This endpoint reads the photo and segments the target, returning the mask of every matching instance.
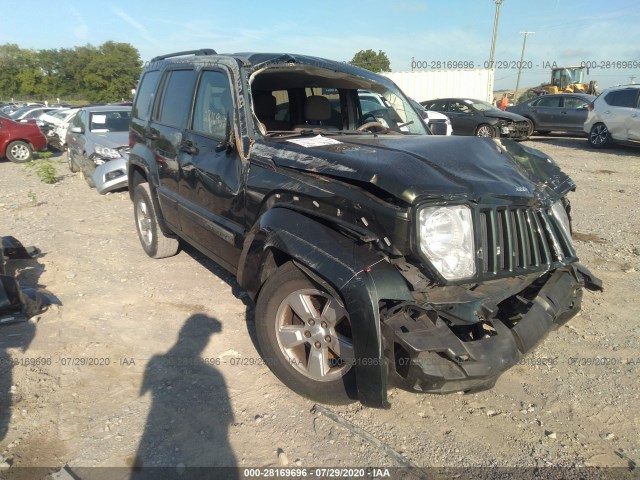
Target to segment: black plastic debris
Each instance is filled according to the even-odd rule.
[[[26,247],[13,236],[5,236],[0,238],[0,326],[25,321],[35,315],[42,313],[49,305],[60,303],[53,295],[44,289],[37,287],[24,287],[20,285],[17,278],[10,274],[6,264],[12,260],[29,260],[37,258],[41,252],[35,247]]]

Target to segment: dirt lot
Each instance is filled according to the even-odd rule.
[[[640,458],[639,431],[640,375],[638,296],[640,289],[640,149],[620,147],[600,152],[588,149],[585,139],[560,136],[535,137],[528,144],[551,155],[576,182],[579,190],[572,194],[575,240],[581,261],[604,281],[605,293],[586,293],[582,313],[553,334],[523,362],[505,374],[491,391],[469,395],[422,395],[390,389],[391,410],[383,411],[364,408],[359,404],[328,408],[354,427],[348,428],[312,408],[313,403],[290,392],[261,363],[255,348],[252,306],[231,276],[190,248],[166,260],[151,260],[142,252],[133,225],[132,205],[126,192],[100,196],[61,163],[61,182],[48,186],[16,164],[0,160],[0,235],[12,235],[44,252],[36,261],[19,264],[21,283],[46,286],[63,303],[26,323],[0,327],[0,352],[16,365],[2,364],[0,398],[11,399],[12,407],[0,415],[9,428],[0,432],[0,475],[37,478],[40,473],[15,467],[120,467],[163,465],[181,470],[186,466],[235,465],[245,467],[287,467],[400,466],[410,463],[422,467],[495,466],[511,467],[590,466],[633,468]],[[125,468],[110,473],[110,478],[127,478],[132,472]]]

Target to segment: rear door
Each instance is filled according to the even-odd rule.
[[[160,99],[155,106],[149,128],[146,134],[150,147],[155,159],[159,178],[158,193],[158,198],[162,205],[162,211],[165,219],[174,231],[180,231],[180,221],[178,207],[180,200],[179,186],[180,172],[179,156],[185,130],[187,126],[196,80],[196,73],[193,68],[182,68],[166,71],[162,79]]]
[[[186,130],[179,155],[182,174],[180,181],[180,194],[182,201],[180,212],[182,232],[229,270],[236,271],[244,236],[243,193],[241,186],[243,171],[243,163],[236,148],[227,148],[227,136],[235,130],[236,112],[230,72],[223,66],[216,68],[204,69],[200,74],[196,91],[190,128]]]
[[[613,138],[619,140],[632,140],[638,138],[638,113],[638,98],[640,91],[638,88],[623,88],[625,89],[615,90],[610,92],[604,97],[605,103],[601,116],[609,131]]]
[[[640,141],[640,95],[637,97],[635,107],[629,113],[629,140]],[[640,94],[640,89],[637,89],[639,94]]]

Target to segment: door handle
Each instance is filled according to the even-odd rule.
[[[602,112],[605,114],[610,114],[611,112],[607,110],[607,111]]]
[[[639,115],[636,114],[631,114],[631,117],[635,118]]]
[[[198,149],[194,146],[193,146],[192,142],[188,141],[187,142],[183,142],[180,146],[180,151],[186,153],[190,155],[197,155],[198,153]]]

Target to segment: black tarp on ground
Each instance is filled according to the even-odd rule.
[[[0,237],[0,325],[22,321],[43,312],[49,304],[59,303],[54,296],[42,288],[21,286],[16,278],[9,273],[5,261],[34,259],[41,253],[36,247],[26,247],[14,237],[10,236]]]

